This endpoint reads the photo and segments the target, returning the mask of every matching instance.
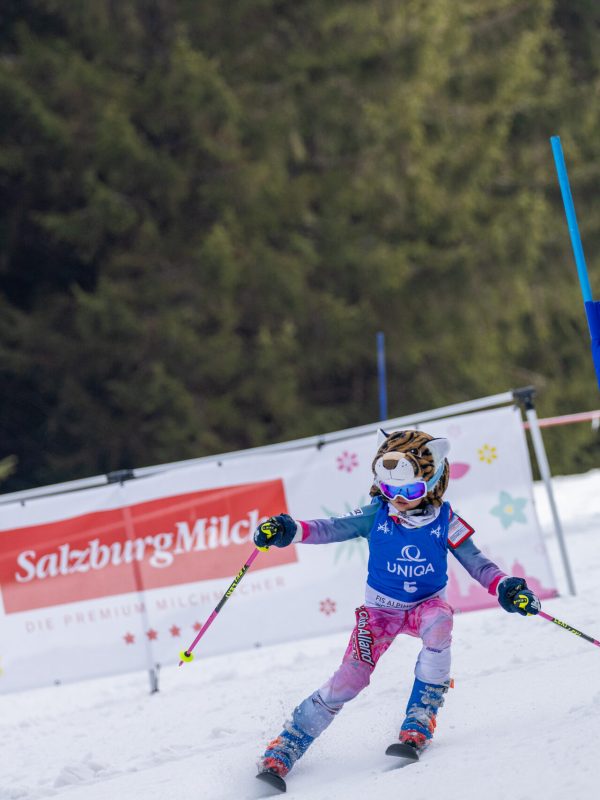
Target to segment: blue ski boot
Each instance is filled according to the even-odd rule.
[[[399,737],[401,742],[412,745],[418,751],[423,750],[429,743],[435,730],[437,710],[444,704],[444,696],[452,684],[450,680],[443,684],[430,684],[415,678],[412,692],[407,705],[405,720],[402,724]]]
[[[284,730],[272,741],[268,745],[258,764],[259,773],[264,772],[270,772],[282,778],[286,776],[298,759],[303,755],[314,740],[312,736],[305,733],[292,722],[288,721],[284,726]]]

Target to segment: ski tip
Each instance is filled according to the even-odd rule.
[[[287,791],[285,780],[274,772],[268,770],[260,772],[256,775],[256,778],[262,781],[283,794]]]
[[[419,761],[419,751],[413,746],[405,743],[397,742],[390,745],[385,751],[386,755],[407,759],[413,761]]]

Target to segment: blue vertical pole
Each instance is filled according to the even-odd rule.
[[[377,351],[378,373],[379,395],[379,408],[380,410],[379,417],[381,421],[386,420],[388,416],[386,374],[385,347],[385,334],[381,331],[377,333]]]
[[[593,300],[585,258],[577,221],[573,199],[571,194],[565,161],[559,136],[554,136],[550,139],[563,201],[572,248],[576,263],[591,339],[591,351],[598,384],[600,389],[600,302]]]
[[[554,158],[566,216],[568,228],[575,260],[584,303],[592,301],[592,293],[582,244],[574,205],[569,182],[562,148],[559,136],[554,136],[550,139]]]

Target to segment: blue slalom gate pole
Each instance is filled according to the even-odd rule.
[[[559,136],[554,136],[550,139],[553,153],[567,221],[568,228],[582,292],[584,303],[592,301],[592,296],[588,273],[575,210],[562,148]]]
[[[386,377],[385,346],[385,336],[384,332],[377,332],[377,352],[378,374],[379,396],[379,409],[380,407],[379,419],[383,421],[388,418],[387,392]]]
[[[600,389],[600,302],[593,301],[587,268],[573,200],[570,188],[566,166],[559,136],[554,136],[550,139],[563,201],[572,248],[574,255],[588,323],[591,339],[592,356],[598,384]]]

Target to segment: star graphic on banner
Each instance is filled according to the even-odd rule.
[[[384,523],[380,523],[378,526],[377,530],[380,531],[385,532],[383,533],[387,534],[391,532],[391,528],[388,525],[386,520]]]
[[[128,632],[127,634],[122,637],[127,645],[132,644],[135,642],[135,636],[132,634]]]
[[[149,640],[156,640],[158,637],[158,633],[155,629],[151,629],[146,632],[146,634]]]
[[[202,623],[198,621],[196,621],[193,626],[192,625],[194,631],[198,632],[200,631],[202,627]]]
[[[173,637],[177,637],[181,635],[181,630],[178,626],[174,625],[169,629],[169,630],[171,634]]]
[[[431,530],[431,534],[437,537],[438,538],[440,538],[441,534],[441,526],[437,526],[437,527]]]

